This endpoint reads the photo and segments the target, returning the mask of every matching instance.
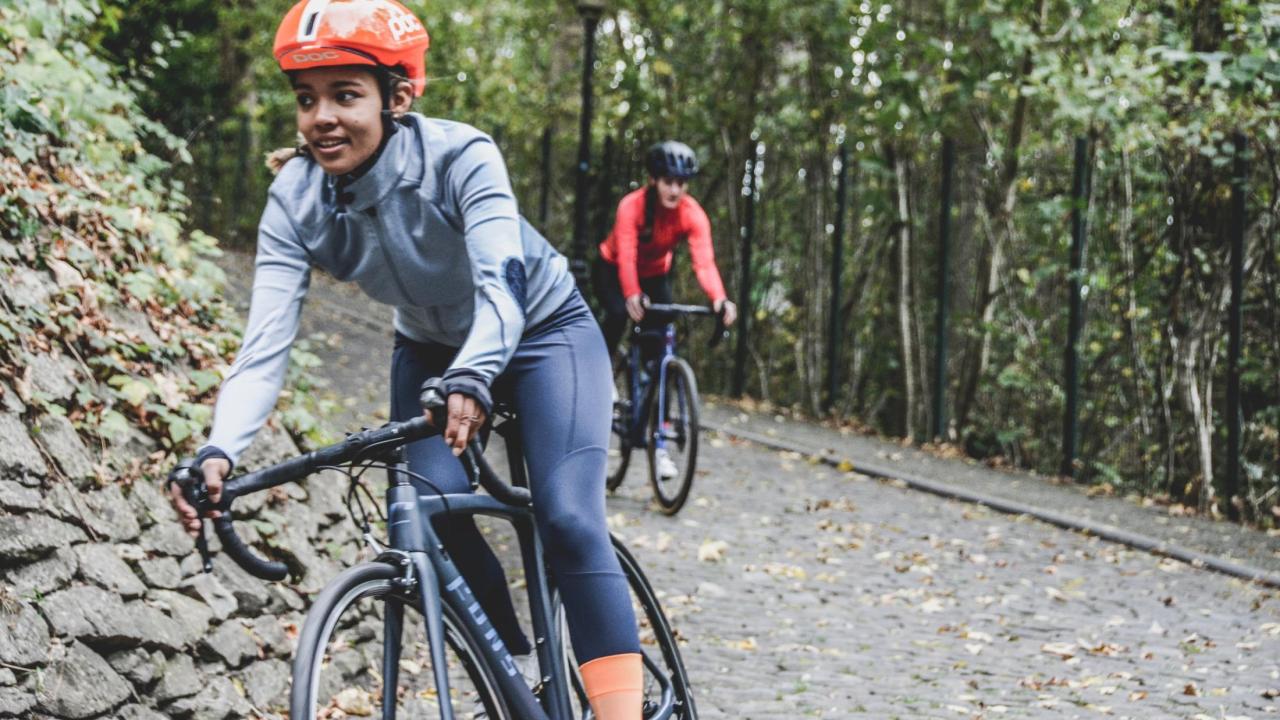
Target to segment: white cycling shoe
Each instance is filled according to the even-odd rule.
[[[679,474],[679,470],[665,448],[657,448],[654,454],[657,473],[659,478],[663,480],[667,480],[675,478]]]

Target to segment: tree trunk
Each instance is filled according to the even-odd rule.
[[[901,380],[903,391],[902,422],[902,436],[909,438],[915,438],[915,393],[914,350],[912,327],[910,268],[911,231],[912,227],[908,194],[908,171],[905,153],[896,152],[890,147],[890,162],[894,168],[897,191],[897,279],[896,296],[898,327],[900,343]]]
[[[1024,53],[1013,83],[1019,90],[1009,124],[1006,141],[1003,148],[998,147],[995,137],[987,136],[988,151],[997,153],[1003,160],[999,180],[985,198],[986,213],[992,232],[984,254],[979,259],[978,287],[975,308],[981,319],[978,335],[971,337],[965,352],[963,384],[957,408],[955,426],[957,435],[962,436],[969,417],[978,387],[989,363],[991,338],[991,322],[994,317],[994,301],[999,285],[998,280],[1005,243],[1012,234],[1012,214],[1017,201],[1016,184],[1020,161],[1020,148],[1025,130],[1027,110],[1027,96],[1020,92],[1022,84],[1034,69],[1032,53],[1029,47]],[[1046,0],[1041,0],[1032,24],[1033,33],[1039,35],[1047,8]]]
[[[1117,236],[1121,247],[1126,279],[1127,310],[1125,314],[1126,328],[1132,356],[1133,388],[1142,438],[1148,438],[1152,431],[1143,380],[1150,380],[1150,372],[1143,358],[1138,324],[1137,275],[1134,257],[1132,232],[1134,199],[1132,161],[1127,150],[1121,149],[1121,172],[1123,187],[1123,203]]]
[[[1186,493],[1203,499],[1206,493],[1212,493],[1213,481],[1212,450],[1212,424],[1208,417],[1207,395],[1202,395],[1199,378],[1199,353],[1202,341],[1198,337],[1184,343],[1178,343],[1175,339],[1175,352],[1178,357],[1178,380],[1185,409],[1192,418],[1195,435],[1195,444],[1199,465],[1199,476],[1192,480],[1198,492]]]

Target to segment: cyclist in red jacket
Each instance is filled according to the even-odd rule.
[[[593,270],[593,285],[605,312],[602,324],[607,345],[612,355],[625,330],[627,319],[642,324],[647,302],[670,303],[672,298],[669,274],[675,247],[682,239],[687,239],[696,278],[717,312],[724,311],[727,326],[736,320],[736,305],[727,299],[715,260],[708,217],[699,203],[687,193],[687,181],[698,172],[697,159],[692,150],[683,143],[669,141],[653,145],[647,153],[646,166],[650,177],[646,186],[629,193],[619,202],[614,228],[599,248],[600,254]]]
[[[644,319],[648,302],[672,303],[670,276],[674,249],[681,240],[687,240],[694,272],[700,285],[717,312],[723,312],[725,325],[731,325],[736,319],[736,306],[727,298],[715,260],[709,221],[700,204],[687,193],[687,181],[699,171],[696,156],[688,146],[679,142],[667,141],[653,145],[646,154],[647,184],[625,196],[619,203],[613,230],[599,247],[599,256],[593,268],[593,285],[604,312],[602,327],[611,358],[626,328],[628,318],[646,329],[662,326],[666,318]],[[664,467],[669,466],[674,476],[674,466],[666,457],[658,457],[659,471],[665,477]]]

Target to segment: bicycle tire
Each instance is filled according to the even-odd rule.
[[[322,696],[320,672],[325,662],[330,644],[344,614],[358,601],[370,599],[384,603],[400,603],[416,612],[406,615],[401,636],[416,618],[419,628],[422,624],[418,601],[405,599],[393,582],[404,573],[399,569],[384,562],[368,562],[349,568],[326,585],[307,614],[294,657],[290,698],[290,718],[315,718],[322,708],[317,706]],[[492,671],[485,661],[479,644],[449,606],[442,607],[447,649],[459,663],[476,695],[462,700],[481,706],[490,720],[509,720],[514,717],[502,697]],[[426,674],[432,695],[434,687],[429,670]],[[396,667],[404,668],[402,655],[396,659]],[[396,713],[408,717],[414,714],[408,710]],[[454,713],[457,718],[472,717],[465,713]],[[379,647],[382,641],[380,634],[374,642]],[[457,685],[451,685],[451,692],[458,691]],[[388,717],[384,708],[376,711]]]
[[[622,483],[629,468],[630,460],[633,448],[627,438],[615,431],[611,432],[610,446],[607,450],[607,469],[606,484],[607,490],[612,493],[618,489]],[[612,455],[617,452],[616,466],[612,464],[616,461]]]
[[[642,631],[641,646],[657,645],[668,673],[674,696],[674,706],[671,718],[678,720],[697,720],[697,710],[677,641],[654,590],[634,557],[615,535],[610,539],[632,592],[634,602],[644,617],[638,619],[641,629],[652,633],[652,638]],[[557,619],[566,672],[579,710],[579,716],[587,720],[593,717],[587,705],[587,699],[569,639],[559,592],[555,590],[552,597],[553,609]],[[653,663],[646,663],[646,673],[653,673]],[[647,711],[643,718],[647,720],[652,716]]]
[[[675,440],[684,458],[684,468],[678,468],[676,477],[664,480],[659,476],[655,454],[657,448],[656,437],[659,432],[671,433],[663,428],[664,419],[658,417],[659,407],[656,396],[650,399],[647,424],[648,439],[647,448],[650,481],[660,510],[665,515],[675,515],[683,507],[689,495],[696,470],[699,434],[699,400],[696,379],[690,366],[681,358],[676,357],[667,365],[665,378],[661,387],[655,387],[654,392],[667,392],[673,387],[675,398],[669,393],[667,397],[667,424],[673,425],[675,435],[667,440]],[[672,422],[670,418],[673,401],[676,408],[684,409],[682,415]]]

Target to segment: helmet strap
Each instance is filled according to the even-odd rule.
[[[383,130],[383,146],[398,129],[398,124],[391,108],[391,100],[397,79],[389,68],[379,66],[374,69],[373,73],[378,84],[382,103],[381,113]]]

